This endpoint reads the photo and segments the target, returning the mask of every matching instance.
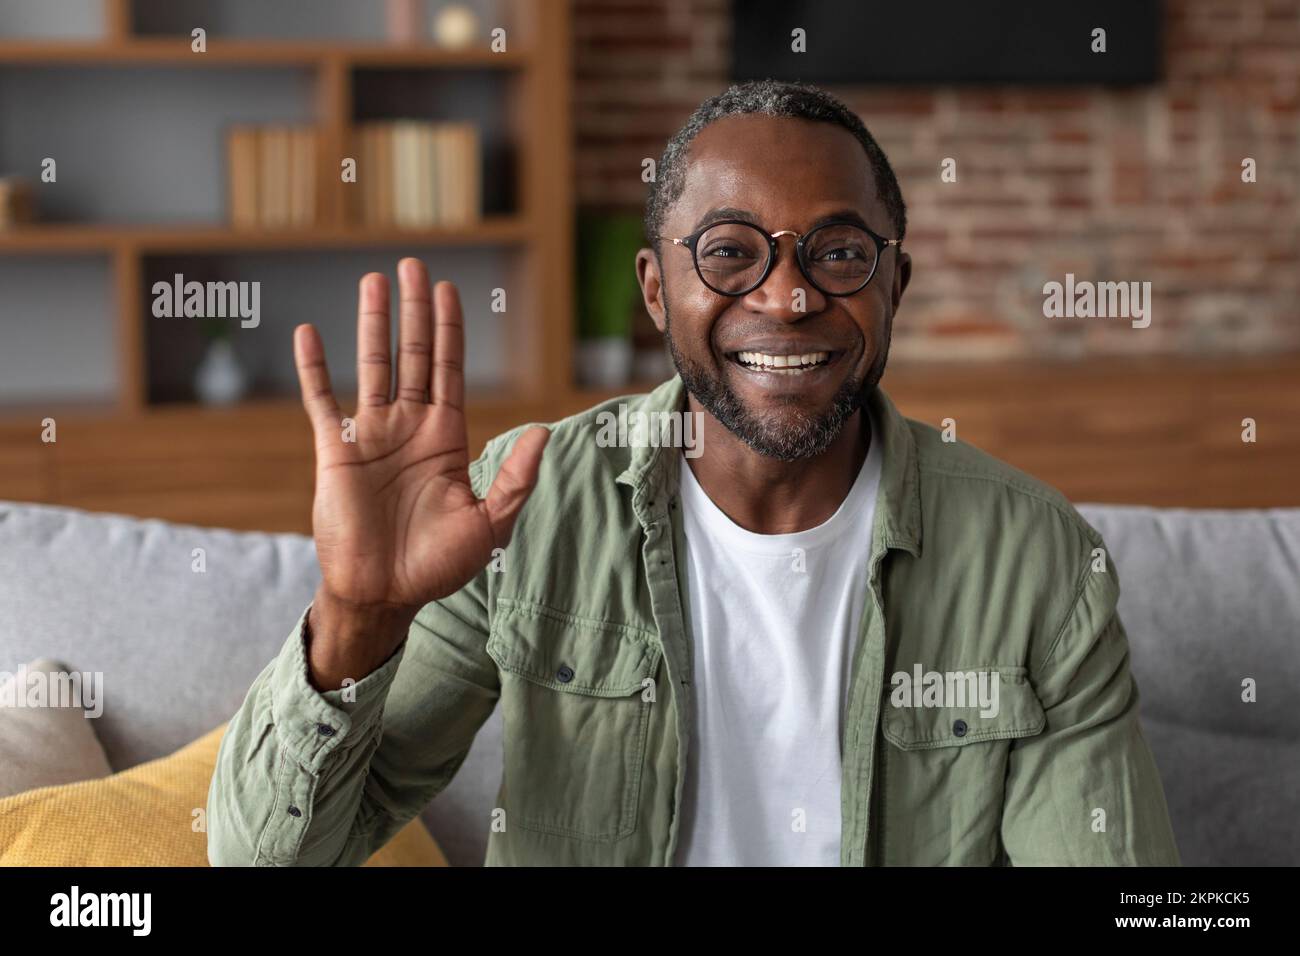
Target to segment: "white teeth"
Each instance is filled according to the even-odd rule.
[[[784,374],[799,374],[806,370],[824,363],[829,359],[829,352],[818,352],[799,354],[788,354],[777,355],[766,353],[741,351],[737,355],[738,360],[747,366],[780,372]]]

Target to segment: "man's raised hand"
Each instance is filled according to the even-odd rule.
[[[395,380],[390,344],[389,288],[386,276],[372,272],[361,279],[357,320],[358,372],[357,406],[352,427],[346,427],[331,388],[321,339],[312,324],[295,329],[294,350],[303,402],[314,432],[317,467],[312,529],[323,578],[311,620],[312,633],[334,629],[338,634],[366,620],[408,621],[423,604],[454,594],[488,564],[495,548],[507,546],[516,519],[535,483],[549,430],[537,426],[522,433],[483,500],[470,486],[468,441],[464,414],[463,319],[457,289],[446,280],[431,288],[428,273],[417,259],[399,261],[399,328]],[[317,616],[337,612],[335,628],[323,627]]]

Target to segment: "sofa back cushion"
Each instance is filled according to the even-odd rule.
[[[1080,506],[1080,511],[1104,536],[1121,580],[1120,608],[1130,639],[1145,728],[1162,772],[1184,863],[1254,863],[1300,858],[1299,831],[1291,827],[1290,793],[1300,792],[1296,739],[1300,716],[1290,709],[1289,694],[1300,682],[1300,509],[1265,511],[1188,511],[1112,506]],[[114,771],[171,753],[229,718],[262,668],[275,655],[319,581],[312,540],[300,535],[234,532],[0,501],[0,671],[12,671],[36,657],[52,657],[104,675],[104,711],[95,726]],[[501,773],[500,713],[488,720],[454,781],[423,816],[452,864],[481,863]],[[1257,703],[1241,702],[1242,679],[1257,681]]]

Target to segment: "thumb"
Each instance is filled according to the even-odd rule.
[[[550,432],[546,427],[536,426],[528,429],[519,436],[488,491],[485,507],[493,535],[495,546],[504,547],[509,541],[517,517],[535,486],[545,445],[549,442]]]

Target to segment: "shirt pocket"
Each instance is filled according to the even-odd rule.
[[[1009,739],[1035,735],[1041,732],[1046,722],[1046,715],[1036,694],[1028,682],[1027,668],[1015,666],[988,665],[956,668],[943,674],[975,674],[977,682],[981,675],[997,675],[998,695],[996,713],[985,713],[991,708],[972,702],[971,682],[965,681],[965,706],[897,706],[887,693],[883,710],[882,725],[884,736],[895,746],[904,751],[920,751],[948,747],[962,747],[986,741]]]
[[[979,703],[962,706],[894,706],[887,690],[882,706],[881,730],[888,743],[882,754],[877,793],[881,813],[875,829],[880,846],[880,861],[886,865],[992,865],[1000,854],[1000,830],[1009,753],[1018,740],[1039,735],[1046,725],[1046,713],[1028,680],[1026,668],[995,665],[955,668],[953,672],[998,673],[998,712],[983,717]]]
[[[662,651],[650,634],[637,628],[576,617],[536,604],[499,598],[486,650],[502,674],[501,704],[503,721],[506,825],[571,838],[610,843],[635,831],[653,694],[644,693],[656,673]]]

